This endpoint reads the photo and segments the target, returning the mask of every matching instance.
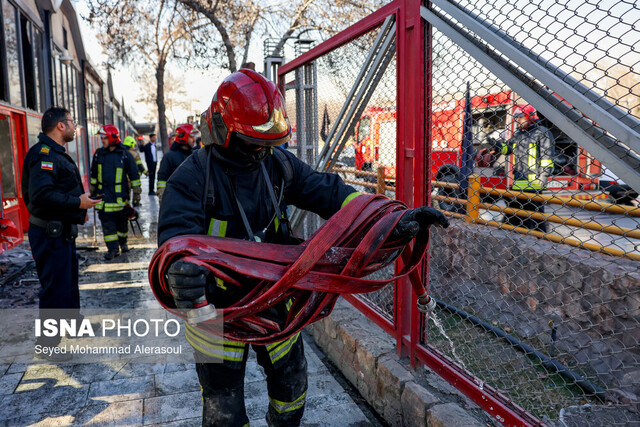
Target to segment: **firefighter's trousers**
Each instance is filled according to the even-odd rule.
[[[120,211],[110,212],[106,212],[102,210],[99,210],[99,216],[102,226],[104,238],[108,251],[118,251],[119,247],[127,243],[128,231],[128,220],[123,216]]]
[[[197,373],[202,390],[203,402],[203,426],[244,426],[249,424],[244,401],[244,380],[248,351],[248,344],[223,340],[219,340],[219,355],[214,357],[210,351],[206,353],[195,351]],[[307,385],[307,363],[305,358],[302,337],[299,332],[288,339],[272,345],[251,345],[257,355],[258,364],[264,369],[267,377],[267,385],[270,404],[266,416],[266,420],[269,426],[298,426],[304,413]],[[191,335],[188,326],[187,336]],[[194,339],[187,338],[190,342]]]

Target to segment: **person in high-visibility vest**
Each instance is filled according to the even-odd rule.
[[[214,96],[210,106],[201,117],[200,129],[204,146],[184,160],[167,181],[158,219],[158,245],[178,236],[196,234],[280,244],[294,244],[298,241],[291,233],[287,212],[288,204],[311,211],[327,219],[361,194],[335,174],[317,172],[282,147],[292,135],[283,97],[274,83],[251,69],[241,69],[224,79]],[[195,350],[196,371],[201,385],[203,410],[202,426],[243,426],[249,423],[244,400],[244,375],[250,344],[225,339],[197,326],[186,324],[185,337]],[[302,336],[299,332],[281,341],[266,345],[252,345],[258,362],[266,374],[269,403],[266,419],[268,426],[298,426],[304,413],[307,393],[307,367]],[[177,308],[191,309],[197,301],[205,300],[218,307],[226,307],[246,297],[252,286],[249,282],[242,288],[211,274],[204,267],[182,259],[176,259],[167,270],[167,281]],[[443,214],[430,207],[422,207],[406,212],[393,231],[395,238],[408,241],[434,223],[448,224]],[[288,317],[293,299],[286,299],[265,311],[270,320],[282,326]]]
[[[109,124],[101,127],[98,133],[106,146],[95,151],[91,167],[90,189],[92,195],[98,196],[102,199],[96,206],[103,229],[104,239],[107,247],[106,260],[111,260],[120,255],[120,251],[125,252],[130,251],[127,244],[128,232],[128,219],[122,215],[122,211],[129,202],[130,184],[135,194],[139,194],[141,190],[138,170],[134,158],[122,144],[120,138],[118,129],[113,125]]]
[[[131,136],[126,136],[123,142],[123,145],[128,148],[129,153],[133,156],[140,175],[144,174],[147,175],[148,173],[143,164],[140,156],[136,148],[136,144],[135,139]],[[134,191],[131,199],[133,207],[140,205],[141,197],[141,190],[139,189]]]
[[[502,144],[502,154],[508,155],[513,154],[513,183],[511,187],[512,192],[538,195],[546,188],[548,179],[554,168],[553,160],[555,153],[554,139],[550,130],[542,125],[534,107],[530,105],[516,105],[514,112],[514,118],[518,128],[513,137],[506,142]],[[503,222],[513,225],[543,232],[547,232],[547,225],[545,220],[512,214],[506,214]],[[544,202],[517,198],[507,198],[507,207],[522,211],[544,213]]]

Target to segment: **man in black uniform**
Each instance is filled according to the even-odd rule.
[[[167,180],[184,160],[191,155],[195,144],[194,129],[192,124],[182,124],[177,127],[175,131],[174,141],[171,146],[170,150],[163,158],[158,173],[157,194],[161,202]]]
[[[122,211],[129,202],[129,181],[135,195],[141,191],[140,177],[133,157],[125,147],[121,144],[118,129],[113,125],[103,125],[98,133],[106,146],[97,150],[94,154],[91,166],[91,193],[99,196],[103,199],[96,207],[99,211],[99,216],[103,229],[104,239],[107,247],[106,260],[110,260],[120,255],[120,249],[124,252],[130,251],[127,244],[128,232],[128,219],[123,215]]]
[[[28,236],[42,289],[39,295],[39,305],[42,317],[56,317],[56,313],[47,314],[47,309],[73,309],[77,318],[81,317],[78,311],[80,307],[78,281],[78,261],[76,253],[75,238],[77,234],[77,225],[86,222],[87,210],[97,204],[99,200],[92,200],[89,193],[84,191],[78,168],[74,161],[65,151],[65,145],[75,138],[76,123],[67,109],[53,107],[45,112],[41,120],[42,132],[38,137],[39,142],[29,149],[24,161],[21,186],[25,203],[30,214]],[[60,341],[59,337],[46,338],[41,336],[37,343],[44,346],[57,346]],[[44,352],[41,356],[53,361],[62,361],[71,359],[71,354],[57,354],[45,355]]]
[[[149,134],[149,141],[144,144],[142,150],[145,156],[145,160],[147,167],[149,175],[149,190],[148,195],[156,195],[155,188],[156,171],[157,161],[156,134]]]
[[[204,146],[181,164],[168,181],[160,210],[158,225],[158,241],[160,245],[176,235],[203,234],[276,243],[292,243],[285,210],[288,204],[312,211],[327,219],[359,194],[336,174],[318,173],[288,152],[276,146],[289,140],[291,132],[284,105],[284,99],[274,84],[252,70],[242,69],[227,77],[219,87],[207,112],[203,113],[200,129]],[[196,367],[203,394],[203,426],[240,426],[248,424],[244,401],[243,381],[249,345],[224,339],[187,324],[186,337],[195,350]],[[298,425],[303,415],[307,388],[307,365],[300,333],[280,342],[269,345],[254,345],[258,362],[266,372],[270,404],[267,415],[268,425]],[[170,265],[168,282],[177,307],[188,308],[203,297],[217,306],[226,307],[244,296],[244,292],[216,277],[212,277],[198,265],[179,260]],[[438,221],[446,224],[446,219],[430,208],[419,208],[406,214],[397,227],[397,236],[412,238],[420,229]],[[291,300],[270,309],[270,317],[277,322],[284,322]]]

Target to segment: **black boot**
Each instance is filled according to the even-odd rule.
[[[119,243],[122,254],[123,253],[129,252],[130,249],[129,248],[126,240],[120,240]]]
[[[104,255],[104,259],[107,260],[111,260],[120,255],[120,254],[119,250],[115,249],[117,250],[108,250],[108,252]]]

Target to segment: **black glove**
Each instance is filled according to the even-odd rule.
[[[176,303],[176,308],[193,308],[193,302],[198,299],[205,296],[205,292],[207,281],[208,270],[203,267],[187,261],[180,260],[173,263],[168,270],[168,282],[171,293]]]
[[[408,241],[415,237],[420,233],[427,233],[431,225],[436,225],[445,228],[449,227],[449,221],[443,213],[431,207],[422,206],[415,209],[409,210],[405,213],[392,232],[390,237],[394,240]]]
[[[488,136],[487,141],[486,148],[488,148],[491,153],[496,153],[500,154],[502,151],[502,143],[498,140]]]

